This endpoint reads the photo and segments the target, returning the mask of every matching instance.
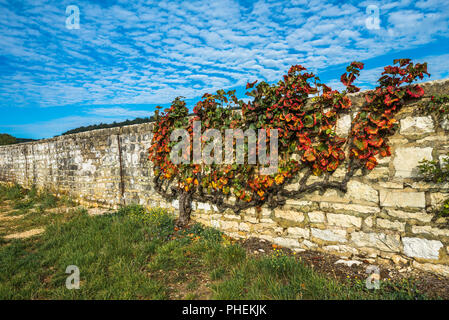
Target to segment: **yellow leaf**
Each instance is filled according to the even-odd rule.
[[[282,175],[277,175],[275,179],[276,184],[280,185],[281,184],[284,182],[284,176]]]

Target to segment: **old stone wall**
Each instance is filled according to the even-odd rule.
[[[118,128],[104,129],[52,138],[40,141],[9,146],[0,146],[0,181],[16,182],[26,187],[35,186],[48,189],[60,194],[69,194],[83,203],[102,206],[115,207],[123,204],[136,203],[147,205],[151,194],[151,179],[149,175],[150,164],[147,158],[147,150],[152,138],[151,130],[152,124],[143,124]]]
[[[444,274],[449,276],[449,226],[445,218],[434,219],[433,212],[449,194],[449,183],[437,184],[423,182],[418,173],[417,166],[419,161],[425,159],[432,160],[439,159],[449,152],[448,122],[438,123],[435,118],[418,111],[421,100],[403,108],[398,116],[401,128],[390,139],[393,155],[388,158],[381,159],[378,166],[367,174],[358,172],[350,182],[346,194],[332,189],[304,195],[301,199],[289,199],[285,206],[273,210],[263,207],[259,212],[254,208],[237,215],[232,212],[219,212],[215,206],[205,203],[193,203],[193,218],[199,222],[219,228],[231,236],[240,238],[259,237],[296,250],[310,249],[328,252],[348,257],[357,256],[373,262],[392,261],[396,263],[408,263],[418,268]],[[134,203],[152,207],[159,206],[175,210],[178,202],[168,203],[155,192],[152,185],[151,163],[147,160],[147,150],[150,144],[152,123],[119,128],[105,129],[70,135],[35,142],[0,147],[0,181],[16,182],[28,187],[32,185],[53,190],[56,194],[67,193],[86,204],[113,207]],[[449,92],[449,80],[424,83],[427,96]],[[337,129],[339,135],[347,135],[353,114],[347,114],[340,118]],[[363,97],[360,93],[352,96],[354,105],[361,105]],[[345,174],[342,167],[334,173],[335,180]],[[288,187],[295,188],[295,182]]]

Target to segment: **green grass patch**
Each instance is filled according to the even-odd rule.
[[[12,186],[1,184],[0,185],[0,201],[11,200],[17,200],[21,199],[24,195],[25,191],[20,185],[16,184],[12,185]]]
[[[198,224],[193,224],[187,229],[178,230],[174,224],[174,218],[162,209],[147,210],[139,206],[127,206],[115,213],[101,216],[89,216],[85,210],[75,210],[68,216],[55,215],[44,221],[30,221],[42,219],[37,212],[28,213],[21,223],[40,224],[44,222],[48,225],[44,234],[28,239],[7,241],[0,238],[0,299],[168,299],[172,298],[195,299],[415,299],[423,299],[427,297],[418,291],[412,282],[391,283],[382,281],[380,290],[368,290],[362,280],[344,282],[331,279],[316,272],[294,256],[279,254],[260,256],[248,255],[245,249],[218,231]],[[80,271],[81,289],[68,290],[64,284],[68,276],[65,272],[68,265],[76,265]],[[8,194],[14,198],[15,191]]]
[[[165,291],[158,281],[150,278],[147,273],[142,271],[146,264],[148,257],[154,250],[154,243],[149,242],[147,231],[131,219],[116,215],[90,217],[84,212],[78,212],[72,220],[66,223],[57,222],[50,225],[38,241],[26,240],[16,240],[0,249],[0,299],[130,299],[143,297],[153,299],[162,299],[167,297]],[[68,265],[75,265],[80,269],[81,290],[68,290],[64,284],[68,276],[65,272]]]

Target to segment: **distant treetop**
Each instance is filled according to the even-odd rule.
[[[121,122],[114,122],[110,124],[101,123],[99,124],[86,126],[82,126],[78,128],[72,129],[61,134],[65,135],[77,133],[101,129],[109,128],[118,127],[137,124],[146,123],[154,121],[153,117],[146,117],[144,118],[137,118],[133,120],[128,120]]]
[[[7,145],[21,143],[25,142],[34,141],[33,139],[29,139],[17,138],[8,134],[0,134],[0,145]]]

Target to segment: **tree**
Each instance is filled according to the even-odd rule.
[[[65,135],[77,133],[91,131],[93,130],[109,128],[118,127],[136,124],[146,123],[154,121],[154,120],[152,116],[151,117],[139,118],[137,118],[133,120],[128,120],[121,122],[117,122],[115,121],[111,124],[106,124],[102,123],[94,125],[84,126],[69,130],[61,134]]]
[[[16,138],[8,134],[0,134],[0,145],[6,145],[13,144],[17,143],[17,142]]]
[[[34,141],[33,139],[29,139],[17,138],[8,134],[0,134],[0,145],[7,145],[21,143],[25,142]]]
[[[378,81],[379,85],[373,90],[365,94],[365,102],[353,120],[349,137],[345,138],[338,136],[335,131],[338,118],[351,110],[352,104],[347,94],[360,91],[353,84],[364,65],[359,62],[352,62],[341,77],[341,81],[345,87],[344,91],[333,90],[301,65],[292,66],[277,84],[260,83],[256,86],[257,81],[247,84],[246,89],[253,89],[246,94],[254,99],[248,102],[237,99],[234,91],[219,90],[214,94],[205,94],[195,106],[193,116],[188,119],[188,109],[180,96],[162,113],[156,110],[152,144],[149,150],[149,158],[153,163],[155,190],[168,199],[179,199],[180,216],[177,225],[185,225],[190,220],[191,200],[210,202],[222,210],[231,209],[235,212],[251,207],[260,208],[264,203],[273,208],[285,203],[286,199],[299,196],[304,193],[333,188],[346,192],[348,182],[357,169],[372,170],[377,164],[377,157],[391,156],[388,138],[398,127],[394,116],[408,100],[422,97],[424,92],[421,86],[411,83],[428,75],[427,64],[412,63],[410,59],[394,60],[394,66],[387,66]],[[204,156],[224,160],[220,148],[211,147],[207,130],[211,127],[221,133],[217,140],[226,139],[226,129],[255,130],[266,133],[266,137],[257,141],[256,148],[249,148],[250,141],[243,147],[248,156],[243,163],[192,163],[199,148]],[[276,154],[277,166],[276,171],[266,174],[261,172],[267,165],[250,161],[257,154],[258,158],[275,139],[279,140]],[[341,180],[331,179],[333,172],[345,162],[345,175]],[[200,134],[203,138],[195,147],[195,125],[198,121],[202,124]],[[299,178],[299,187],[295,190],[288,190],[284,187],[295,178]],[[321,181],[308,183],[312,175],[322,177]],[[238,143],[232,139],[232,151]],[[173,157],[184,159],[174,163]],[[188,134],[176,134],[181,129]]]

